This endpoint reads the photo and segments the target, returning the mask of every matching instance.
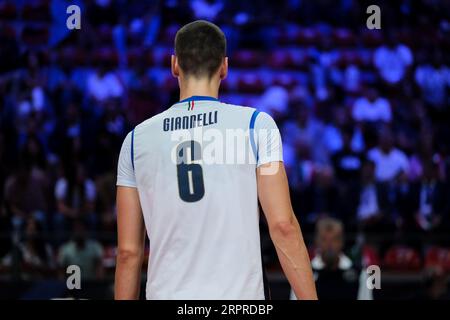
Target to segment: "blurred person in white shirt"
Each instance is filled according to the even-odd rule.
[[[374,53],[374,65],[377,69],[382,79],[391,85],[395,85],[402,81],[413,61],[413,56],[411,50],[405,45],[396,43],[393,36],[389,35],[387,39],[387,43],[376,49]]]
[[[352,115],[354,120],[360,122],[380,122],[378,121],[389,123],[392,119],[392,115],[391,106],[388,100],[384,98],[379,96],[377,89],[373,88],[367,88],[365,92],[365,96],[359,98],[355,100],[352,111]]]
[[[404,152],[394,146],[394,140],[392,134],[392,132],[388,129],[381,131],[379,138],[379,145],[369,151],[367,157],[375,163],[375,176],[377,181],[382,182],[388,182],[393,180],[402,174],[408,173],[409,162],[408,158]]]

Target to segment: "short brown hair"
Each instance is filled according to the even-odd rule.
[[[324,232],[336,231],[337,232],[343,236],[344,228],[343,223],[339,220],[335,218],[329,217],[325,217],[317,221],[316,226],[316,236],[318,236]]]
[[[175,54],[177,57],[179,65],[183,72],[198,78],[206,76],[209,78],[218,70],[226,54],[226,39],[224,34],[220,28],[214,24],[203,20],[197,20],[186,25],[179,29],[175,37]]]

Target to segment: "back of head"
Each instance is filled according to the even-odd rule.
[[[206,77],[211,78],[218,70],[222,62],[226,55],[226,39],[224,34],[221,29],[212,23],[203,20],[199,20],[190,23],[182,27],[177,33],[175,39],[175,54],[178,60],[178,63],[183,73],[187,76],[192,76],[196,78]]]

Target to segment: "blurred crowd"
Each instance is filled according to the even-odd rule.
[[[284,158],[289,177],[293,204],[305,233],[310,233],[321,218],[334,217],[342,222],[347,232],[362,236],[381,257],[395,246],[407,247],[423,256],[428,246],[450,246],[450,215],[449,190],[450,140],[450,4],[444,0],[380,1],[382,30],[368,30],[366,25],[368,1],[340,0],[303,1],[299,0],[262,1],[184,0],[143,1],[77,0],[0,1],[0,275],[11,275],[19,264],[21,277],[45,276],[78,259],[93,278],[102,276],[104,268],[110,266],[109,254],[115,243],[115,182],[118,151],[125,135],[138,123],[165,109],[178,100],[177,84],[169,70],[175,32],[181,25],[196,19],[206,19],[219,25],[227,35],[230,73],[221,88],[221,101],[252,106],[272,114],[280,129],[284,144]],[[81,6],[81,30],[66,29],[66,7],[72,4]]]

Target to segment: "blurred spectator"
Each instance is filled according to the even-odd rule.
[[[380,122],[378,121],[389,123],[392,119],[391,107],[389,102],[387,99],[380,97],[376,88],[366,88],[366,95],[357,99],[353,106],[352,114],[355,121],[362,122]]]
[[[59,248],[58,259],[59,266],[61,267],[61,273],[64,274],[67,267],[71,265],[76,265],[80,267],[83,280],[88,280],[102,279],[104,275],[104,271],[102,263],[103,249],[99,242],[88,237],[87,230],[82,220],[76,220],[73,225],[73,235],[71,240],[64,244]]]
[[[193,0],[190,5],[194,16],[197,19],[202,19],[213,22],[215,21],[220,13],[223,9],[224,5],[223,1],[217,0]]]
[[[98,200],[97,211],[99,215],[100,230],[114,232],[116,231],[115,222],[115,202],[116,190],[115,188],[116,176],[113,171],[108,171],[96,178],[96,186],[98,193]]]
[[[385,186],[375,181],[375,164],[371,161],[366,161],[362,167],[361,176],[361,182],[359,190],[356,212],[356,218],[359,227],[366,232],[383,231],[384,216],[386,213],[382,211],[385,209],[385,204],[383,200],[385,201]]]
[[[286,89],[282,87],[278,86],[274,86],[267,89],[261,97],[258,106],[260,110],[265,112],[271,115],[274,119],[278,119],[283,117],[287,115],[289,104],[288,106],[289,100],[289,95]]]
[[[282,129],[282,135],[284,144],[286,159],[289,167],[290,161],[294,162],[296,161],[290,159],[296,159],[295,150],[298,150],[299,146],[303,145],[311,151],[311,158],[315,163],[322,164],[328,164],[329,160],[325,144],[323,138],[323,134],[324,128],[323,124],[312,115],[312,111],[303,105],[295,105],[295,109],[294,113],[295,117],[291,120],[286,121]]]
[[[19,266],[21,278],[25,280],[31,280],[43,278],[51,276],[55,269],[55,264],[53,252],[51,247],[45,240],[42,226],[35,218],[29,217],[24,226],[24,236],[12,251],[3,258],[1,262],[3,269],[8,269],[10,270],[16,266]]]
[[[102,66],[95,71],[96,72],[91,73],[87,80],[87,88],[88,94],[96,100],[102,102],[110,98],[117,98],[122,96],[124,91],[123,85],[119,80],[118,76],[113,72],[108,72],[104,66]]]
[[[351,150],[355,152],[361,152],[364,150],[365,144],[364,138],[361,129],[358,127],[353,125],[349,115],[348,109],[341,107],[340,108],[336,107],[333,111],[333,117],[329,123],[325,126],[324,133],[324,138],[326,146],[328,151],[331,155],[341,150],[346,142],[349,142]],[[350,141],[343,141],[349,137]],[[351,135],[348,137],[343,136],[349,134]]]
[[[338,194],[336,184],[334,178],[334,173],[331,167],[323,167],[315,170],[313,180],[311,185],[309,185],[305,191],[305,196],[304,200],[308,206],[307,219],[304,221],[315,224],[322,217],[334,216],[337,214]]]
[[[413,186],[411,199],[414,201],[414,216],[417,226],[421,229],[427,231],[439,228],[444,219],[448,219],[449,208],[448,201],[448,189],[439,178],[439,166],[435,163],[432,162],[425,164],[421,181]]]
[[[382,79],[391,85],[395,85],[402,81],[413,61],[413,56],[411,50],[405,45],[397,43],[393,36],[389,34],[386,44],[377,48],[374,53],[374,64],[378,71]]]
[[[137,38],[146,47],[150,47],[154,45],[157,39],[158,35],[160,31],[162,21],[158,8],[159,4],[155,3],[149,3],[150,8],[143,9],[145,10],[142,12],[146,14],[142,17],[137,17],[133,18],[129,25],[129,31],[132,37]],[[120,41],[120,25],[115,27],[116,41],[116,45],[120,46],[124,46],[126,41],[125,34],[122,35],[124,39]],[[122,30],[124,34],[126,30]],[[122,45],[119,44],[122,42]]]
[[[64,176],[61,177],[56,181],[54,193],[57,209],[57,213],[54,220],[54,226],[57,231],[68,230],[71,221],[75,219],[83,219],[87,224],[91,230],[95,229],[97,222],[97,216],[95,212],[96,190],[94,182],[86,176],[85,169],[82,164],[77,164],[74,169],[68,169]]]
[[[342,132],[342,149],[335,153],[332,157],[332,162],[335,170],[336,176],[339,181],[343,183],[348,182],[355,181],[359,178],[363,163],[364,157],[362,153],[355,151],[352,147],[352,142],[353,132],[348,129]]]
[[[339,220],[332,218],[325,218],[318,221],[316,226],[315,241],[316,246],[315,250],[315,254],[311,261],[311,263],[316,283],[316,287],[319,299],[323,300],[332,299],[348,299],[352,300],[361,299],[372,299],[371,291],[366,286],[367,275],[364,271],[360,273],[357,267],[347,255],[343,252],[344,244],[344,229],[343,225]],[[296,299],[295,295],[291,289],[291,299]]]
[[[352,64],[352,65],[347,66],[344,71],[343,78],[343,86],[346,91],[350,93],[354,93],[358,92],[361,88],[362,73],[358,67],[358,66]]]
[[[48,198],[48,182],[44,172],[31,164],[29,159],[22,159],[18,165],[16,171],[6,180],[5,187],[5,200],[12,213],[12,224],[16,229],[20,229],[28,218],[33,217],[43,224],[46,224],[48,209],[49,209]]]
[[[415,71],[415,80],[421,91],[422,96],[425,102],[437,109],[442,109],[448,106],[449,101],[450,79],[450,68],[446,65],[444,63],[442,55],[439,51],[435,51],[431,61],[418,65]]]
[[[375,176],[377,181],[384,182],[392,180],[398,177],[399,175],[404,174],[408,171],[408,158],[402,151],[394,147],[394,143],[392,134],[390,130],[386,129],[381,131],[379,135],[379,142],[378,146],[368,151],[367,157],[375,163]]]

